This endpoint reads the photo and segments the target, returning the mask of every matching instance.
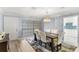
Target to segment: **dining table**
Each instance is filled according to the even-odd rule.
[[[54,52],[58,51],[57,45],[58,41],[58,34],[54,33],[50,33],[46,32],[46,38],[52,39],[51,40],[51,51]]]

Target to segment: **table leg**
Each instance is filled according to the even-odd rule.
[[[54,47],[54,43],[52,38],[51,40],[51,50],[53,53],[55,48]]]

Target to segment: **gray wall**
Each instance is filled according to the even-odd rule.
[[[56,18],[52,18],[51,22],[49,23],[45,26],[44,25],[43,19],[41,22],[40,27],[41,25],[41,30],[44,31],[44,29],[49,28],[47,27],[51,28],[49,29],[58,28],[60,32],[63,31],[63,18],[61,17],[54,17]],[[3,17],[4,16],[0,15],[0,32],[4,31],[3,30]],[[19,35],[21,36],[22,35],[21,24],[22,26],[21,21],[23,20],[21,16],[20,18],[20,30]]]
[[[4,16],[0,15],[0,32],[4,31],[3,30],[3,17]]]

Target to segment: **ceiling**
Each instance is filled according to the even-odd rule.
[[[10,15],[11,17],[11,15],[15,16],[19,16],[30,17],[45,17],[47,15],[52,16],[50,17],[59,16],[66,15],[75,14],[79,13],[79,8],[77,7],[1,7],[0,9],[0,13],[4,15]]]

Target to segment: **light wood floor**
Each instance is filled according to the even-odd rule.
[[[35,52],[35,51],[31,46],[26,40],[10,40],[9,43],[9,52]]]

